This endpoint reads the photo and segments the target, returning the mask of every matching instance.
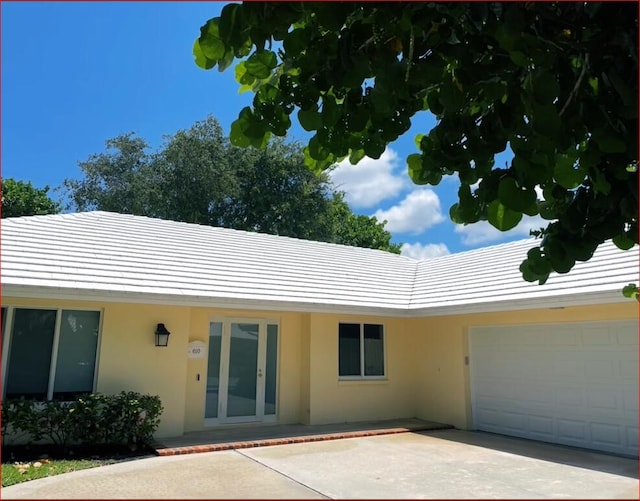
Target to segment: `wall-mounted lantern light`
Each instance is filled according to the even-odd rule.
[[[155,332],[155,345],[158,347],[167,347],[170,334],[163,323],[158,323],[157,328]]]

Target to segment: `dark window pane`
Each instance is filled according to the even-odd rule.
[[[16,398],[22,396],[27,398],[46,399],[47,395],[51,357],[55,326],[56,310],[26,309],[14,309],[13,324],[8,365],[6,388],[6,398]]]
[[[384,376],[384,358],[383,335],[383,325],[364,324],[364,349],[365,371],[365,376]]]
[[[54,399],[72,399],[76,396],[85,393],[89,393],[93,391],[96,351],[97,347],[100,313],[96,311],[62,311],[54,386]]]
[[[360,324],[339,324],[339,376],[357,376],[361,375],[360,357]]]
[[[273,324],[267,325],[266,367],[265,374],[265,398],[264,411],[265,415],[275,415],[276,411],[276,398],[277,364],[277,348],[278,326]]]

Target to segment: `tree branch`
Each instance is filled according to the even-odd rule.
[[[559,113],[560,118],[561,117],[570,103],[572,99],[575,95],[583,80],[589,61],[589,55],[588,52],[585,56],[583,65],[582,70],[578,78],[574,87],[568,97],[567,100]]]

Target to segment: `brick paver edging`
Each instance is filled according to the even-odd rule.
[[[159,456],[168,456],[229,450],[300,443],[342,439],[394,434],[439,429],[431,426],[424,427],[398,428],[392,428],[357,431],[301,436],[280,438],[263,439],[212,444],[168,448],[156,447],[156,454]],[[451,428],[449,426],[441,428]]]

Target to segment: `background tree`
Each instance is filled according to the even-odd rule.
[[[48,195],[49,186],[40,189],[33,186],[31,182],[17,181],[12,178],[7,178],[2,180],[2,209],[1,214],[2,218],[24,216],[55,214],[60,212],[61,208],[60,203],[51,199]]]
[[[334,195],[332,202],[332,210],[334,222],[333,226],[335,231],[332,241],[336,243],[366,248],[383,249],[400,255],[402,244],[391,243],[391,234],[384,229],[386,221],[379,222],[375,216],[371,217],[354,214],[346,203],[342,194],[339,193]]]
[[[165,137],[165,141],[157,151],[148,151],[147,143],[133,134],[127,134],[106,141],[107,152],[93,155],[79,165],[84,177],[80,179],[65,179],[64,184],[71,204],[69,208],[80,210],[102,210],[164,218],[186,222],[211,225],[384,250],[400,253],[400,244],[391,244],[391,235],[375,217],[356,216],[333,188],[326,173],[314,173],[306,167],[301,147],[278,139],[269,142],[264,149],[244,149],[232,145],[215,119],[210,117],[187,129]]]
[[[143,139],[136,137],[134,133],[128,133],[106,141],[107,153],[93,154],[85,161],[78,164],[84,175],[84,179],[65,179],[63,185],[66,189],[72,207],[80,211],[93,210],[100,210],[141,215],[152,213],[150,187],[157,185],[158,178],[153,164],[155,157],[144,151],[149,147]]]
[[[314,133],[305,149],[306,164],[320,171],[347,157],[355,164],[365,156],[378,159],[388,144],[407,131],[416,113],[429,110],[437,119],[436,127],[416,137],[418,152],[407,157],[408,174],[415,183],[437,185],[445,175],[459,176],[458,202],[449,209],[452,221],[468,225],[484,219],[503,232],[515,227],[524,215],[539,215],[551,222],[537,233],[541,245],[532,249],[520,268],[526,280],[544,283],[551,272],[568,273],[577,261],[589,260],[600,243],[610,239],[623,250],[638,244],[638,59],[638,4],[634,2],[403,2],[373,3],[335,2],[250,2],[225,5],[219,17],[208,20],[192,48],[197,66],[225,70],[238,58],[234,73],[242,89],[254,91],[253,107],[243,108],[231,128],[230,139],[234,145],[264,147],[271,135],[285,136],[294,114],[303,128]],[[495,166],[495,155],[510,148],[514,157],[508,165]]]

